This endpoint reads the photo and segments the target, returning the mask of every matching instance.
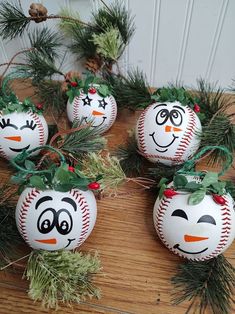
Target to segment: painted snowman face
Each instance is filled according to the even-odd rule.
[[[66,249],[69,250],[74,249],[82,244],[90,234],[95,224],[97,212],[96,201],[94,195],[90,190],[85,192],[77,189],[74,189],[69,192],[60,192],[52,190],[39,191],[34,188],[26,188],[21,195],[17,204],[16,213],[16,221],[18,229],[25,241],[34,249],[41,249],[51,251],[62,249]]]
[[[0,156],[9,159],[13,158],[24,150],[31,149],[44,145],[47,141],[48,135],[48,127],[46,122],[43,116],[29,111],[27,112],[22,112],[18,113],[16,112],[4,115],[0,115]]]
[[[190,156],[196,152],[200,144],[199,134],[202,130],[200,121],[194,111],[187,106],[183,106],[178,102],[168,102],[164,103],[155,103],[146,108],[142,113],[137,123],[136,132],[138,147],[142,155],[152,162],[160,162],[167,165],[171,165],[180,164],[187,160]]]
[[[188,201],[189,193],[178,192],[181,193],[170,198],[157,199],[154,206],[153,217],[155,227],[159,237],[166,247],[174,253],[182,257],[192,260],[206,260],[215,257],[225,251],[232,242],[235,236],[235,213],[233,207],[233,198],[228,194],[222,196],[226,201],[225,205],[216,204],[213,200],[211,195],[206,195],[201,203],[194,205],[188,205]]]
[[[88,92],[88,94],[80,93],[79,97],[75,97],[72,104],[68,101],[67,106],[67,113],[69,121],[73,121],[76,119],[80,120],[82,123],[84,125],[90,122],[92,123],[92,127],[98,129],[100,134],[106,131],[113,125],[116,118],[117,112],[117,105],[115,100],[113,96],[102,97],[97,93],[95,88],[93,93]]]

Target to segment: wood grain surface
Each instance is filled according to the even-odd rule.
[[[171,294],[173,290],[170,280],[175,273],[177,265],[183,261],[168,251],[162,244],[157,236],[153,225],[152,216],[153,205],[157,196],[147,191],[140,191],[132,195],[126,195],[114,198],[109,198],[98,200],[98,216],[96,225],[90,237],[80,248],[81,251],[98,250],[102,262],[103,272],[95,278],[95,282],[102,289],[102,298],[98,300],[93,299],[70,308],[62,306],[57,312],[58,314],[67,313],[101,313],[110,314],[114,313],[131,314],[178,314],[185,313],[188,304],[174,306],[171,302]],[[35,303],[27,296],[27,282],[21,279],[21,274],[11,274],[7,271],[0,274],[0,313],[8,314],[19,313],[54,313],[54,311],[42,309],[39,303]],[[123,110],[118,116],[116,123],[108,133],[109,147],[113,148],[121,143],[125,143],[129,131],[134,125],[140,112],[133,113]],[[1,180],[5,180],[9,175],[6,165],[6,161],[0,160],[0,167]],[[235,259],[234,255],[235,243],[224,254],[235,267]],[[234,171],[230,171],[226,177],[235,178]]]

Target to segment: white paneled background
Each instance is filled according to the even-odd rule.
[[[145,72],[147,79],[151,86],[160,87],[170,82],[180,82],[190,87],[196,85],[196,79],[200,77],[216,83],[225,88],[231,85],[232,80],[235,76],[235,0],[124,0],[123,2],[135,17],[136,31],[121,61],[121,67],[124,73],[131,68],[138,67]],[[45,0],[37,2],[43,3],[48,9],[49,14],[56,14],[62,7],[67,6],[79,12],[81,17],[84,21],[89,21],[92,11],[96,11],[103,3],[99,0],[61,0],[53,1]],[[0,63],[6,62],[18,51],[29,46],[27,36],[9,42],[0,40]],[[67,54],[63,70],[65,72],[79,66],[74,56]],[[26,13],[32,1],[20,0]],[[54,29],[56,25],[56,20],[50,20],[45,23]],[[31,27],[42,27],[42,24],[35,24]],[[106,4],[110,4],[113,0],[105,0]],[[0,73],[4,70],[1,66]]]

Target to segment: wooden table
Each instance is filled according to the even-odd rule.
[[[96,225],[91,235],[85,243],[80,247],[81,251],[98,250],[103,265],[103,273],[97,276],[95,281],[102,291],[102,298],[98,300],[93,299],[70,308],[63,307],[56,313],[103,313],[110,314],[114,313],[131,314],[177,314],[186,313],[187,303],[176,306],[171,305],[171,293],[173,289],[170,280],[175,273],[177,265],[183,261],[167,250],[157,237],[152,220],[152,211],[156,196],[146,190],[136,194],[109,199],[98,200],[98,216]],[[27,282],[23,281],[20,274],[11,274],[2,272],[0,280],[0,313],[54,313],[40,308],[40,303],[34,303],[27,295]],[[134,126],[139,113],[131,113],[126,111],[120,113],[115,124],[108,133],[109,146],[112,147],[125,142],[128,130]],[[229,261],[235,266],[235,241],[225,254]],[[227,177],[234,178],[235,172],[230,171]],[[5,160],[0,162],[0,169],[4,169]],[[1,171],[7,177],[7,172]]]

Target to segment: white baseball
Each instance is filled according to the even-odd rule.
[[[18,201],[16,209],[16,224],[21,235],[28,245],[34,249],[41,249],[51,251],[62,249],[71,250],[79,246],[87,239],[94,227],[96,219],[97,211],[96,201],[94,195],[91,191],[82,191],[77,189],[73,189],[69,192],[62,192],[51,190],[39,191],[34,188],[26,188],[21,195]]]
[[[230,194],[222,195],[226,201],[224,205],[216,204],[211,195],[206,195],[204,199],[197,205],[188,205],[188,198],[190,193],[176,191],[180,193],[170,198],[163,197],[160,201],[159,197],[155,203],[153,213],[154,224],[159,237],[166,247],[174,253],[182,257],[192,260],[201,261],[213,258],[225,251],[230,245],[234,239],[235,235],[235,213],[233,207],[233,200]]]
[[[90,122],[92,127],[97,129],[98,133],[102,133],[108,130],[113,124],[116,118],[117,114],[117,105],[115,100],[113,96],[101,97],[97,92],[93,93],[88,92],[88,94],[81,93],[78,98],[76,96],[71,104],[68,99],[67,106],[67,112],[68,118],[72,123],[76,119],[80,120],[83,125],[84,125]]]
[[[187,106],[183,106],[178,102],[168,102],[164,103],[154,103],[147,107],[142,113],[137,123],[136,132],[137,142],[140,153],[153,163],[159,162],[169,166],[183,163],[185,161],[196,152],[200,144],[200,134],[202,130],[201,124],[199,119],[193,110]]]
[[[11,159],[24,150],[29,150],[43,145],[47,142],[48,136],[48,127],[46,121],[43,116],[32,112],[31,110],[27,112],[22,112],[18,113],[16,112],[4,115],[0,113],[0,156],[1,156],[7,159]],[[39,153],[39,151],[36,153],[35,154]]]

